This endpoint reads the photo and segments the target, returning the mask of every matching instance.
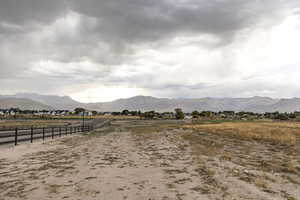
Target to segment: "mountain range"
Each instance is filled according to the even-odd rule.
[[[1,109],[18,108],[24,110],[53,110],[53,107],[47,105],[39,102],[28,99],[20,98],[0,98],[0,107]]]
[[[90,110],[105,111],[121,111],[125,109],[147,111],[153,110],[161,112],[172,111],[176,108],[181,108],[186,112],[191,112],[194,110],[202,111],[203,110],[217,111],[232,110],[237,111],[262,112],[272,112],[276,111],[283,112],[292,112],[300,110],[300,98],[280,99],[265,97],[259,97],[259,96],[247,98],[197,98],[193,99],[183,98],[174,99],[166,98],[157,98],[149,96],[137,96],[125,99],[119,99],[111,102],[93,103],[82,103],[74,100],[67,96],[45,95],[26,93],[20,93],[13,95],[0,95],[0,108],[4,108],[17,107],[21,109],[39,109],[37,110],[45,109],[50,110],[57,109],[64,110],[62,109],[72,110],[79,106]]]

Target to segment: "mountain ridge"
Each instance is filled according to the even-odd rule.
[[[0,98],[0,109],[4,109],[17,108],[24,110],[52,110],[54,109],[50,106],[43,104],[39,102],[28,99],[20,98],[12,98],[6,97],[8,98],[3,97],[5,98]]]
[[[146,111],[153,110],[161,112],[172,111],[176,108],[181,108],[186,112],[191,112],[194,110],[202,111],[200,110],[222,111],[227,110],[257,112],[261,113],[264,112],[272,112],[276,111],[285,112],[292,112],[300,110],[300,98],[274,98],[257,96],[240,98],[231,98],[227,97],[223,98],[215,98],[211,97],[199,98],[160,98],[149,96],[145,96],[141,95],[128,98],[121,98],[110,102],[82,103],[75,100],[68,96],[44,95],[32,93],[19,93],[15,95],[0,95],[0,99],[6,98],[19,99],[28,99],[48,106],[54,109],[65,109],[72,110],[78,107],[83,107],[87,109],[105,112],[121,111],[125,109]]]
[[[62,110],[72,110],[77,107],[83,106],[85,104],[76,101],[71,98],[72,97],[66,96],[48,95],[44,95],[33,93],[18,93],[14,95],[2,95],[2,97],[14,98],[18,98],[29,99],[49,106],[55,109]]]

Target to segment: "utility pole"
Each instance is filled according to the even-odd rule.
[[[82,114],[82,132],[84,132],[84,119],[85,111],[83,111]]]

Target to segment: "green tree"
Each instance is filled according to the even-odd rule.
[[[192,114],[193,118],[196,118],[194,119],[198,118],[200,113],[197,111],[193,111]]]
[[[75,108],[74,110],[76,115],[77,114],[78,114],[86,111],[85,110],[84,108],[77,107],[79,108]]]
[[[297,117],[298,116],[294,113],[290,113],[289,116],[290,119],[296,119]]]
[[[184,119],[184,114],[181,108],[176,108],[175,111],[175,115],[176,119]]]
[[[125,116],[129,115],[130,111],[129,113],[129,110],[125,109],[126,110],[123,110],[121,114],[123,115],[127,115]]]
[[[288,114],[286,113],[279,113],[275,118],[275,119],[284,120],[288,120],[289,118]]]
[[[148,111],[150,112],[145,112],[144,114],[144,118],[147,119],[153,119],[155,116],[155,111]]]

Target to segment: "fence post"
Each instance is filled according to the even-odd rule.
[[[70,133],[72,136],[72,127],[70,127]]]
[[[45,140],[45,128],[43,126],[43,140]]]
[[[32,144],[33,142],[33,127],[31,127],[31,133],[30,140]]]
[[[59,127],[59,135],[61,138],[61,127]]]
[[[18,128],[15,128],[15,145],[17,145],[18,139]]]
[[[69,134],[68,133],[68,127],[66,125],[65,130],[65,135]]]
[[[54,127],[52,127],[52,140],[54,137]]]

